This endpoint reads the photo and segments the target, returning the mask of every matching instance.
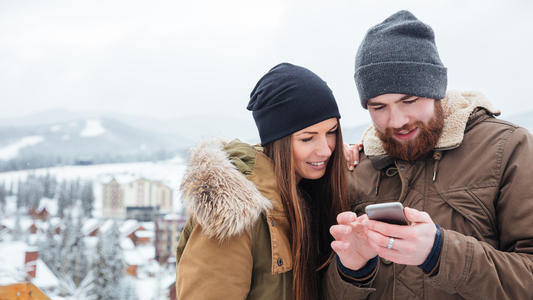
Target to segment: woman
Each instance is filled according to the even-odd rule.
[[[302,67],[284,63],[276,66],[260,79],[252,92],[248,108],[252,112],[260,135],[262,147],[249,145],[236,140],[229,143],[219,142],[207,142],[192,150],[187,171],[181,186],[182,192],[190,217],[180,239],[177,251],[177,299],[320,299],[323,268],[331,254],[329,227],[334,224],[336,215],[346,207],[343,187],[345,163],[338,108],[332,93],[325,82],[312,72]]]

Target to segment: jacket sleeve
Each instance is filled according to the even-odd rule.
[[[183,245],[177,268],[177,279],[176,283],[177,299],[245,299],[249,291],[252,273],[251,234],[246,232],[223,241],[210,238],[203,233],[200,225],[195,224],[191,231],[187,241],[182,243],[181,238],[187,238],[185,234],[181,236],[179,245]]]
[[[370,288],[375,277],[377,270],[374,272],[374,278],[372,278],[369,283],[362,286],[361,287],[344,280],[339,273],[336,259],[333,259],[329,265],[325,275],[322,282],[323,286],[324,295],[326,300],[353,300],[366,299],[371,293],[375,291],[375,288]]]
[[[531,299],[533,284],[533,185],[531,181],[533,177],[533,139],[530,133],[522,128],[516,128],[502,148],[501,154],[495,153],[495,158],[501,166],[500,170],[501,178],[498,195],[494,202],[499,230],[499,250],[487,243],[451,230],[443,230],[443,243],[438,274],[428,278],[431,284],[452,294],[457,293],[466,299],[478,299],[481,291],[485,295],[490,295],[492,299]]]

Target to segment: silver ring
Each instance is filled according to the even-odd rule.
[[[394,241],[394,238],[392,237],[390,237],[387,245],[387,249],[392,249]]]

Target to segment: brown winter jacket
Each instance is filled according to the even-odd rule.
[[[380,258],[375,272],[369,283],[360,287],[341,281],[335,261],[329,266],[326,284],[330,299],[514,299],[533,299],[533,136],[525,129],[493,117],[499,114],[481,94],[450,92],[442,102],[445,113],[445,126],[435,151],[413,163],[393,160],[386,155],[372,127],[365,132],[363,140],[364,148],[359,164],[349,178],[352,208],[358,215],[363,214],[366,204],[399,201],[405,206],[428,212],[435,223],[442,227],[443,241],[438,272],[430,277],[417,267],[395,264]]]
[[[289,240],[290,231],[288,219],[281,201],[271,160],[260,151],[247,144],[236,141],[229,143],[211,141],[201,144],[191,152],[188,168],[182,183],[182,194],[190,217],[180,238],[177,251],[177,298],[197,300],[202,299],[292,299],[292,259]]]

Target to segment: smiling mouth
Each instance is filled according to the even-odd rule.
[[[404,140],[412,138],[418,131],[418,127],[416,127],[411,130],[401,130],[394,134],[395,137],[401,140]]]
[[[319,162],[308,162],[307,164],[313,169],[319,171],[324,170],[326,167],[327,161],[323,161]]]

